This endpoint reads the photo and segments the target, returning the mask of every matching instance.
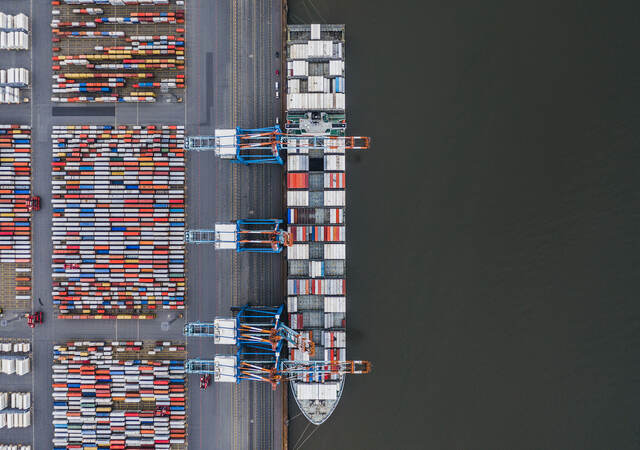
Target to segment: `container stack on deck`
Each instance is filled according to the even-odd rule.
[[[156,309],[184,309],[185,281],[184,250],[185,210],[185,163],[183,150],[184,126],[54,126],[52,135],[53,149],[53,196],[53,300],[59,309],[59,318],[153,318]]]
[[[31,144],[30,127],[23,125],[0,125],[0,271],[0,279],[1,285],[0,306],[7,309],[21,309],[30,303],[31,295],[31,214],[29,207],[31,192]]]
[[[54,347],[53,374],[53,395],[54,403],[53,418],[54,430],[53,449],[60,450],[74,448],[146,449],[178,449],[186,447],[186,381],[184,365],[184,347],[162,342],[149,345],[142,342],[68,342]],[[166,413],[158,413],[166,407]]]
[[[290,347],[290,359],[297,360],[346,361],[346,313],[345,146],[328,141],[329,137],[343,137],[346,130],[344,80],[344,25],[289,25],[287,47],[287,117],[285,128],[288,134],[311,136],[287,142],[287,218],[293,242],[287,253],[288,270],[287,299],[290,326],[313,340],[316,345],[313,357]],[[333,374],[314,379],[304,375],[291,384],[296,400],[304,413],[314,424],[322,423],[331,412],[341,394],[341,376]]]
[[[156,102],[161,95],[165,101],[181,101],[185,80],[184,2],[180,0],[65,0],[53,2],[53,17],[51,25],[53,32],[53,67],[52,102]]]

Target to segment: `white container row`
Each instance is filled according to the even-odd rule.
[[[25,352],[30,352],[31,348],[30,342],[4,342],[0,344],[0,352],[4,353],[11,352],[18,353]],[[29,272],[28,268],[26,271]]]
[[[29,20],[28,16],[23,13],[20,13],[16,15],[7,14],[3,12],[0,12],[0,30],[24,30],[25,32],[29,32]]]
[[[22,31],[0,31],[0,50],[29,50],[29,33]]]
[[[306,43],[301,43],[291,44],[288,49],[288,57],[291,59],[328,59],[332,58],[341,59],[343,58],[343,46],[341,42],[326,41],[320,40],[313,40]]]
[[[342,313],[346,312],[346,297],[342,296],[325,296],[323,300],[325,313],[341,312]],[[289,313],[293,313],[300,312],[298,308],[299,304],[297,296],[289,296],[287,299],[287,309]]]
[[[24,68],[10,68],[0,70],[0,84],[19,84],[25,87],[29,85],[29,70]]]
[[[7,87],[0,87],[0,104],[17,104],[21,103],[21,94],[19,88]]]
[[[25,428],[31,426],[31,414],[30,410],[22,412],[0,412],[0,429],[5,428],[5,427],[10,429],[15,428]]]
[[[308,191],[304,190],[287,190],[287,207],[298,207],[313,206],[317,207],[326,206],[345,206],[346,199],[344,190],[331,190],[320,192],[321,196],[320,201],[323,203],[315,203],[311,204],[309,200],[310,196]],[[315,192],[311,193],[315,195]]]
[[[306,92],[313,93],[344,93],[344,77],[327,78],[323,76],[309,76],[308,79]],[[290,79],[288,85],[289,88],[288,93],[302,93],[300,79]]]
[[[289,93],[287,96],[287,106],[289,110],[335,110],[344,111],[345,107],[345,93]]]
[[[0,450],[31,450],[31,446],[30,445],[16,444],[0,444]]]
[[[0,392],[0,410],[3,410],[7,408],[22,410],[26,410],[30,408],[31,404],[31,394],[28,392],[20,393],[22,392]]]
[[[53,19],[51,23],[51,27],[55,29],[62,27],[74,27],[72,28],[81,27],[96,28],[96,23],[94,22],[79,21],[67,22],[62,22],[58,19]]]
[[[16,358],[0,357],[0,373],[11,375],[12,374],[16,374],[20,376],[24,375],[30,372],[30,360],[28,356]]]

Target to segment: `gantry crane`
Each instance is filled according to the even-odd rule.
[[[236,345],[240,347],[249,345],[255,348],[262,348],[279,353],[282,349],[285,342],[289,342],[292,346],[312,356],[315,354],[315,343],[304,335],[286,326],[281,319],[285,305],[275,306],[253,306],[247,305],[240,309],[235,318],[216,318],[212,323],[196,322],[186,323],[184,327],[184,336],[214,337],[214,344],[221,344]]]
[[[233,162],[245,164],[284,164],[280,154],[280,149],[274,137],[281,133],[279,126],[270,127],[254,129],[244,129],[240,128],[230,129],[215,129],[215,136],[188,136],[185,140],[185,150],[204,151],[214,151],[216,155],[223,159],[228,159]]]
[[[268,353],[246,351],[240,352],[236,355],[217,355],[214,360],[192,359],[187,361],[185,366],[188,373],[213,373],[215,382],[228,382],[239,383],[243,380],[250,380],[270,383],[274,390],[281,381],[321,381],[330,376],[343,376],[349,374],[368,374],[372,368],[369,361],[356,360],[350,361],[304,361],[280,360]]]
[[[186,230],[185,235],[185,242],[197,244],[214,243],[216,249],[234,249],[238,252],[280,253],[284,247],[290,246],[292,242],[291,234],[281,229],[282,219],[245,219],[238,220],[234,223],[217,223],[214,229],[206,229]]]
[[[296,151],[302,149],[323,149],[328,152],[340,153],[350,149],[368,149],[371,140],[367,137],[353,136],[334,136],[307,134],[291,134],[283,133],[277,125],[276,126],[256,129],[217,129],[214,136],[187,136],[185,143],[185,150],[202,151],[214,151],[217,156],[239,163],[246,164],[267,163],[283,165],[281,154],[282,151]]]

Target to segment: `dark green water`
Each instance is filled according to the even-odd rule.
[[[348,379],[340,406],[329,420],[316,431],[299,416],[290,425],[290,448],[317,449],[640,449],[640,2],[603,2],[423,1],[419,2],[290,0],[290,22],[346,23],[347,27],[347,103],[350,134],[372,136],[372,150],[349,158],[347,215],[349,248],[348,358],[373,360],[373,374]]]

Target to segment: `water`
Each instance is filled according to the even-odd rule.
[[[290,424],[290,448],[319,449],[628,449],[640,447],[640,238],[640,75],[639,4],[635,2],[442,2],[290,0],[290,22],[347,23],[347,100],[350,134],[372,135],[372,150],[350,157],[348,175],[349,303],[349,358],[371,360],[375,367],[371,375],[349,378],[337,412],[316,431],[300,416]]]

